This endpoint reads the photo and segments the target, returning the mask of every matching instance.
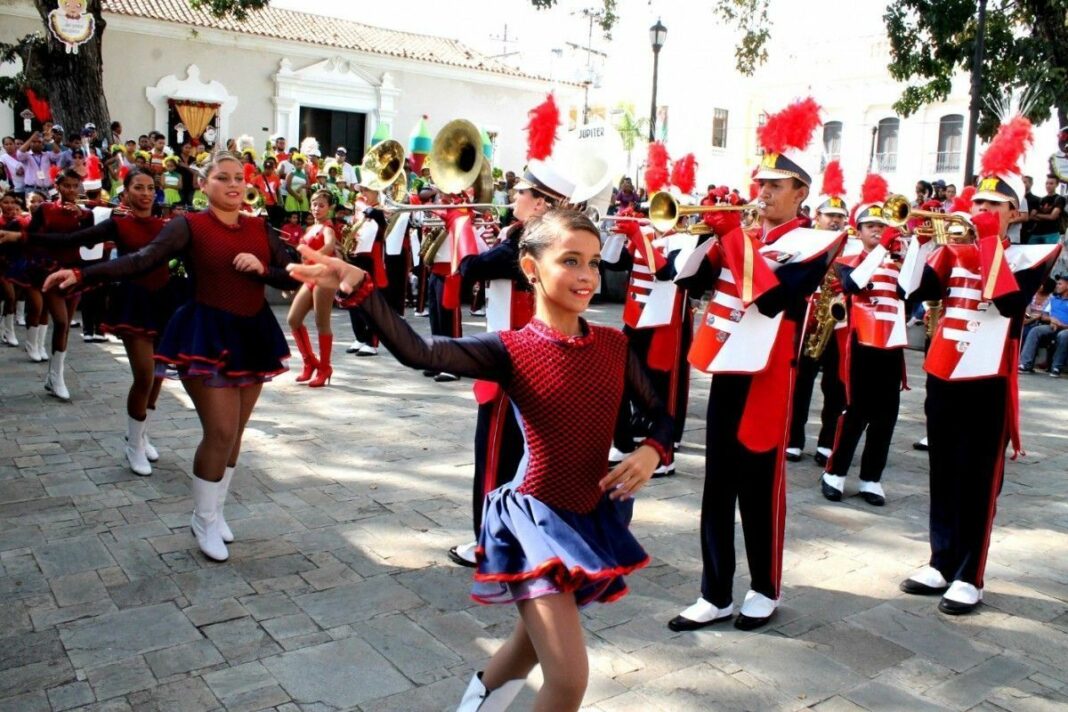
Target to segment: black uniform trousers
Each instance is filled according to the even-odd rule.
[[[693,337],[692,315],[687,306],[674,373],[646,367],[646,372],[657,394],[668,407],[674,420],[674,443],[680,442],[684,431],[689,398],[690,370],[688,355]],[[625,453],[633,450],[636,442],[640,442],[650,435],[651,425],[633,404],[623,401],[613,437],[613,447]],[[653,337],[654,329],[635,329],[624,325],[623,330],[627,336],[631,350],[646,364]],[[674,395],[674,408],[669,406]]]
[[[931,566],[941,572],[946,581],[962,580],[981,589],[998,495],[1003,481],[1005,451],[1008,444],[1007,386],[1005,378],[998,377],[961,381],[947,381],[928,375],[925,407],[929,445],[930,471],[930,520]]]
[[[428,275],[426,290],[427,294],[426,307],[429,313],[431,333],[435,335],[458,337],[462,335],[459,309],[446,309],[443,304],[443,297],[446,278],[431,271]]]
[[[475,473],[472,494],[473,522],[476,539],[481,529],[483,511],[486,495],[493,490],[513,480],[525,452],[525,443],[520,426],[511,402],[501,388],[493,400],[479,405],[476,423],[475,440]]]
[[[368,317],[358,308],[348,309],[351,324],[354,335],[357,340],[372,347],[378,347],[379,341],[377,336]],[[367,273],[366,279],[374,279],[375,270],[373,256],[369,253],[364,253],[355,256],[352,260],[353,264]]]
[[[859,475],[862,481],[879,482],[886,465],[889,450],[899,411],[901,382],[904,364],[903,349],[880,349],[859,344],[854,339],[850,360],[850,400],[839,420],[837,434],[826,472],[836,476],[846,476],[862,435],[866,434]]]
[[[406,247],[399,255],[385,255],[385,265],[388,284],[384,291],[387,302],[395,312],[403,316],[408,286],[408,273],[409,255]]]
[[[721,608],[731,605],[735,562],[735,505],[740,511],[752,590],[773,599],[779,598],[781,580],[783,529],[785,522],[785,473],[780,446],[761,453],[751,451],[738,440],[738,432],[752,380],[752,376],[716,374],[712,379],[707,415],[705,475],[701,517],[701,535],[703,566],[702,598]]]
[[[817,375],[822,371],[820,386],[823,397],[823,404],[821,412],[821,426],[816,445],[829,450],[833,448],[837,424],[846,404],[845,388],[839,376],[839,363],[840,355],[837,341],[833,334],[819,360],[802,355],[799,360],[793,399],[789,441],[788,447],[804,450],[806,424],[808,419],[811,400]]]

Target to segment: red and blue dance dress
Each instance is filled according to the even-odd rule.
[[[630,353],[625,336],[619,330],[582,323],[583,334],[569,337],[535,319],[518,331],[505,330],[459,338],[421,337],[391,309],[382,293],[374,290],[370,277],[344,306],[361,308],[387,347],[406,367],[432,369],[499,383],[514,404],[525,441],[525,454],[513,481],[490,492],[485,499],[482,531],[479,535],[472,598],[481,604],[506,603],[559,593],[573,593],[579,605],[617,600],[628,592],[623,576],[648,564],[648,556],[629,530],[633,501],[613,501],[598,485],[607,472],[606,461],[619,408],[624,396],[639,404],[656,424],[646,442],[658,452],[662,462],[671,461],[673,426],[637,357]]]
[[[242,386],[265,382],[288,369],[282,362],[290,357],[286,340],[265,298],[265,285],[294,290],[299,286],[284,269],[290,259],[278,238],[270,234],[263,219],[242,214],[235,225],[226,225],[209,210],[172,219],[153,240],[136,251],[119,258],[84,268],[84,283],[131,279],[152,274],[176,256],[182,259],[191,281],[190,299],[176,310],[166,326],[155,354],[159,370],[166,376],[184,379],[204,377],[207,385],[217,387]],[[253,254],[266,268],[264,275],[238,272],[232,262],[241,252]]]
[[[106,315],[101,324],[101,331],[122,337],[139,336],[158,341],[172,315],[187,296],[187,280],[172,276],[169,265],[163,264],[140,276],[122,282],[109,292]],[[157,217],[120,216],[107,219],[97,225],[71,233],[38,233],[33,238],[40,244],[53,249],[86,247],[103,243],[116,245],[120,257],[135,252],[151,242],[163,229],[165,221]]]
[[[60,201],[42,204],[33,215],[23,233],[25,242],[21,258],[15,262],[9,276],[11,281],[25,288],[41,289],[48,275],[60,269],[78,267],[82,262],[77,244],[61,244],[39,239],[39,235],[69,234],[93,225],[93,213],[80,207],[64,207]]]

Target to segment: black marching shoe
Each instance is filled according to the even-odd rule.
[[[825,472],[821,477],[820,484],[821,492],[825,499],[834,502],[839,502],[842,500],[845,477],[835,476]],[[836,488],[834,484],[838,485]]]
[[[816,464],[821,467],[825,467],[829,461],[829,455],[823,452],[818,448],[816,452],[813,456],[813,459]]]
[[[938,570],[930,566],[927,566],[900,583],[899,587],[902,592],[912,595],[941,595],[949,589],[949,584]]]
[[[475,554],[475,550],[477,546],[477,542],[473,542],[466,544],[451,547],[448,551],[448,557],[454,563],[460,566],[471,568],[477,567],[477,560]]]
[[[929,438],[925,437],[920,440],[913,443],[913,449],[920,451],[929,451],[928,439]]]
[[[791,462],[799,462],[802,458],[801,449],[797,448],[786,448],[785,453],[785,457],[786,461]]]
[[[700,597],[696,603],[686,609],[679,615],[670,620],[667,625],[670,630],[677,632],[687,632],[699,630],[709,626],[731,620],[734,608],[733,604],[721,609]]]

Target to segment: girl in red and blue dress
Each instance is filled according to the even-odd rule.
[[[332,374],[331,359],[333,337],[330,319],[333,305],[334,292],[315,287],[310,284],[303,284],[294,297],[288,316],[288,323],[294,339],[303,360],[303,371],[296,377],[296,382],[308,382],[309,387],[321,387],[327,384]],[[310,211],[315,223],[304,232],[299,244],[330,257],[334,253],[335,231],[329,215],[334,203],[333,193],[326,190],[318,190],[311,198]],[[303,322],[308,313],[314,309],[319,347],[319,358],[315,356],[308,331]]]
[[[289,352],[284,335],[265,298],[265,285],[294,290],[299,286],[284,272],[289,256],[281,242],[269,232],[265,220],[242,213],[245,185],[240,157],[229,153],[218,153],[207,163],[201,184],[210,205],[207,210],[174,218],[149,244],[123,257],[77,270],[62,270],[49,277],[45,288],[61,288],[145,276],[180,255],[191,278],[191,299],[176,311],[165,328],[155,356],[168,376],[179,378],[193,403],[204,430],[194,458],[192,488],[194,507],[191,523],[199,548],[210,560],[223,561],[229,556],[226,544],[234,538],[223,516],[223,507],[238,459],[243,432],[265,382],[285,371]]]
[[[545,681],[533,705],[536,710],[578,710],[587,684],[588,666],[579,609],[588,603],[614,601],[628,592],[623,576],[648,564],[649,558],[629,530],[633,495],[645,485],[658,465],[671,459],[672,425],[638,359],[629,352],[626,337],[616,329],[591,325],[581,318],[598,286],[600,245],[598,230],[581,212],[555,209],[526,223],[520,246],[520,266],[536,293],[535,318],[525,327],[460,338],[420,337],[392,309],[364,270],[301,248],[308,264],[289,267],[296,277],[354,293],[342,306],[359,307],[379,332],[382,340],[404,365],[419,369],[431,368],[497,382],[504,388],[519,413],[527,453],[516,479],[487,495],[471,598],[480,603],[515,603],[521,616],[511,636],[470,683],[458,710],[504,709],[518,693],[531,669],[540,663]],[[642,406],[656,424],[653,435],[609,473],[605,465],[619,407],[625,396]]]
[[[18,249],[15,245],[0,246],[0,287],[3,304],[2,324],[0,324],[0,343],[17,348],[19,344],[15,331],[16,292],[14,283],[8,279],[8,274],[17,259]],[[13,191],[0,195],[0,230],[11,230],[19,235],[28,222],[28,216],[22,216],[20,199]]]
[[[148,438],[148,413],[155,408],[163,379],[155,374],[154,351],[168,321],[185,296],[185,279],[172,279],[169,266],[163,265],[143,275],[115,286],[110,292],[107,312],[101,324],[102,331],[121,337],[134,379],[127,398],[127,431],[125,452],[130,468],[135,474],[146,476],[152,473],[151,463],[159,460],[159,454]],[[39,234],[35,236],[40,243],[55,247],[83,247],[102,243],[115,245],[120,256],[134,252],[151,242],[162,230],[165,221],[153,215],[155,184],[150,173],[136,168],[128,172],[123,182],[122,205],[109,218],[94,226],[73,233]],[[0,243],[10,238],[12,233],[0,233]]]
[[[50,394],[62,400],[70,400],[70,394],[65,382],[65,359],[71,318],[77,308],[78,294],[43,293],[42,286],[47,276],[58,269],[76,267],[82,263],[78,247],[58,246],[37,239],[38,234],[70,233],[93,225],[92,212],[76,204],[82,181],[81,175],[72,170],[59,174],[55,184],[59,194],[58,200],[41,204],[20,237],[26,242],[23,251],[23,257],[11,279],[27,290],[29,295],[27,314],[28,331],[27,350],[31,359],[36,362],[51,360],[44,387]],[[51,345],[51,358],[45,344],[48,315],[53,319],[53,331]]]

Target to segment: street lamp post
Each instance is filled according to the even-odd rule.
[[[667,29],[658,18],[657,23],[650,28],[650,39],[654,55],[653,77],[652,90],[651,109],[649,125],[649,142],[655,141],[655,128],[656,122],[657,100],[658,60],[660,50],[666,41]]]

